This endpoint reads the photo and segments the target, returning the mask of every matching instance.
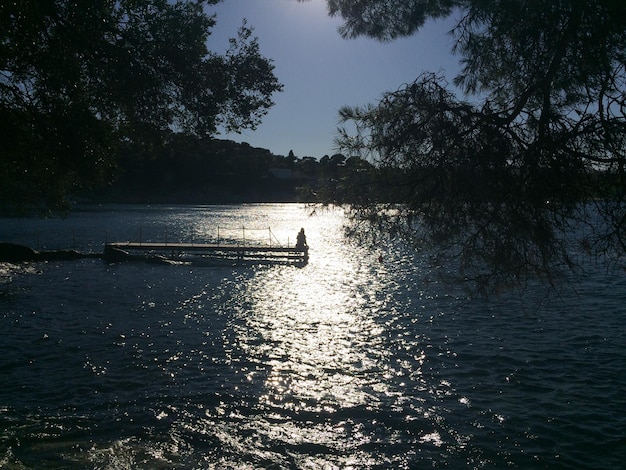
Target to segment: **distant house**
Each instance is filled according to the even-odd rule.
[[[271,168],[268,170],[270,175],[271,176],[276,179],[285,180],[289,180],[293,179],[293,172],[291,169],[283,168]]]

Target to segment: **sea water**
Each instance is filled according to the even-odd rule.
[[[110,264],[97,259],[0,266],[0,468],[76,468],[250,468],[619,468],[626,459],[626,282],[624,270],[590,267],[586,275],[548,296],[539,283],[489,299],[477,299],[457,287],[440,283],[425,259],[401,246],[360,247],[343,238],[343,213],[338,209],[311,214],[311,208],[296,204],[220,206],[114,206],[83,208],[62,219],[1,219],[0,241],[24,243],[38,249],[74,249],[99,252],[106,241],[213,241],[218,238],[256,243],[294,244],[297,231],[304,226],[311,252],[307,266],[255,263],[166,265],[128,262]]]

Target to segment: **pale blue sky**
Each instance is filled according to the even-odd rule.
[[[285,91],[274,96],[275,106],[270,110],[257,130],[219,136],[239,142],[247,142],[252,146],[266,148],[279,155],[286,155],[292,149],[297,157],[310,156],[317,158],[335,153],[334,141],[338,124],[338,109],[345,105],[362,105],[377,101],[384,92],[398,89],[402,84],[411,82],[423,71],[444,71],[450,81],[458,67],[458,60],[450,52],[452,41],[447,33],[453,25],[451,20],[428,24],[414,36],[389,43],[382,43],[366,38],[347,40],[341,38],[337,31],[341,19],[328,17],[325,0],[312,0],[302,3],[292,0],[227,0],[210,9],[217,14],[217,24],[210,39],[209,48],[220,53],[227,47],[227,38],[235,35],[244,17],[254,29],[263,55],[274,60],[275,72]]]

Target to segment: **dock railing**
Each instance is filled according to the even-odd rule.
[[[275,261],[279,260],[294,261],[305,264],[308,260],[308,247],[302,247],[292,246],[288,237],[286,246],[281,242],[270,227],[259,229],[251,229],[246,227],[232,228],[226,231],[226,237],[223,227],[215,227],[212,238],[206,231],[199,238],[196,231],[187,232],[187,237],[181,237],[172,242],[167,230],[162,231],[162,237],[146,237],[142,226],[139,230],[139,241],[129,241],[107,242],[105,246],[105,258],[119,260],[146,257],[165,257],[175,259],[213,259],[217,258],[226,259]],[[259,232],[264,235],[258,237]]]
[[[229,246],[233,245],[248,246],[290,247],[292,239],[288,236],[285,242],[281,242],[276,234],[273,232],[271,227],[261,228],[251,228],[243,226],[235,228],[226,228],[217,225],[213,231],[199,230],[193,227],[186,230],[180,230],[179,236],[172,237],[172,233],[170,229],[166,228],[151,232],[143,225],[140,225],[136,232],[137,238],[132,237],[127,241],[141,245],[145,243],[153,243],[157,242],[166,245],[170,244],[189,243],[192,245],[199,244],[214,244],[220,246]],[[106,231],[105,243],[109,243],[110,233]],[[253,235],[256,234],[263,233],[263,235]]]

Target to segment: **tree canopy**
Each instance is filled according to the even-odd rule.
[[[405,237],[417,245],[438,246],[438,254],[458,259],[461,275],[484,286],[519,281],[540,273],[550,277],[561,268],[577,265],[570,255],[572,243],[578,243],[594,254],[609,254],[613,260],[626,255],[626,181],[624,171],[626,160],[626,3],[620,0],[360,0],[327,0],[330,13],[346,20],[339,31],[346,37],[365,35],[385,41],[412,34],[429,19],[452,16],[457,24],[450,32],[462,71],[454,78],[424,71],[414,82],[384,95],[377,104],[342,108],[340,118],[356,131],[343,129],[337,142],[344,153],[369,158],[380,171],[367,181],[371,191],[364,191],[362,179],[354,190],[353,216]]]
[[[154,148],[164,134],[171,130],[205,136],[214,134],[218,126],[231,131],[256,127],[273,102],[271,98],[281,87],[274,74],[272,61],[261,56],[258,43],[245,22],[225,53],[219,54],[208,49],[209,35],[216,18],[207,12],[209,6],[220,1],[121,0],[114,2],[88,2],[65,0],[20,0],[0,3],[0,203],[5,206],[42,205],[56,209],[76,187],[94,185],[113,178],[119,147]]]

